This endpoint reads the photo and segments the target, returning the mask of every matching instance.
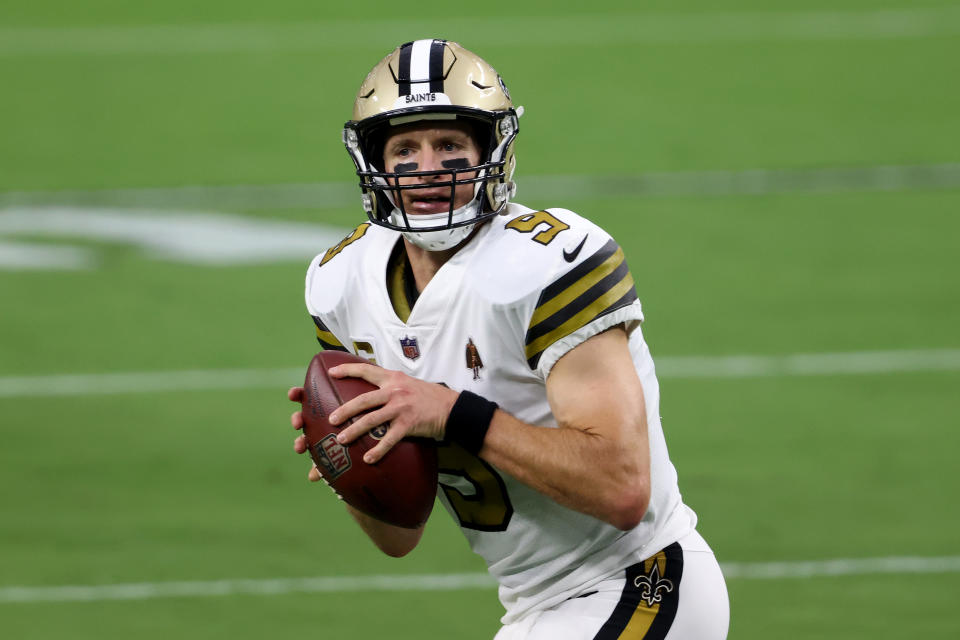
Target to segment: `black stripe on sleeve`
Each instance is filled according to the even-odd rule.
[[[311,315],[314,323],[318,329],[325,332],[329,332],[329,328],[325,325],[319,317],[314,315]]]
[[[629,274],[629,269],[625,260],[613,271],[557,312],[529,329],[526,335],[527,344],[548,333],[552,332],[595,301],[620,282]],[[631,287],[627,293],[614,303],[598,311],[588,322],[630,304],[637,299],[635,288]]]
[[[628,306],[638,300],[636,290],[626,260],[615,241],[611,239],[594,253],[542,290],[525,337],[525,347],[528,363],[531,368],[536,368],[543,352],[553,344],[598,318]]]
[[[618,300],[594,316],[591,321],[613,312],[624,307],[628,306],[638,299],[635,289],[632,288]],[[528,358],[528,366],[532,369],[536,369],[542,355],[546,348],[544,348]],[[564,334],[564,337],[570,334]]]
[[[321,320],[318,316],[311,316],[316,326],[317,340],[324,350],[333,350],[337,351],[348,352],[348,350],[334,335]]]
[[[591,256],[545,288],[538,301],[537,308],[561,293],[584,276],[592,271],[614,254],[619,248],[616,242],[612,239]]]

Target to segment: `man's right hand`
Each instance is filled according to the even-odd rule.
[[[303,387],[293,387],[288,390],[287,396],[289,400],[298,404],[302,402],[303,394],[304,391]],[[301,454],[305,453],[308,449],[306,438],[302,433],[294,440],[294,449],[296,453]],[[302,430],[304,425],[302,411],[298,410],[291,414],[291,424],[297,430]],[[308,473],[308,479],[312,482],[320,481],[322,477],[318,469],[313,464]]]

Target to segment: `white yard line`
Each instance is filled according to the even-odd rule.
[[[662,378],[766,378],[771,377],[891,374],[919,372],[960,371],[960,349],[932,349],[775,355],[689,356],[665,356],[656,358],[658,376]],[[68,374],[0,377],[0,398],[114,394],[276,388],[297,384],[304,378],[305,366],[301,368],[185,370],[179,371],[141,371],[95,374]]]
[[[727,579],[781,579],[878,574],[912,574],[955,573],[960,572],[960,556],[926,557],[892,556],[893,557],[827,559],[818,561],[731,563],[722,564],[724,574]]]
[[[187,598],[235,595],[275,595],[299,593],[395,591],[435,591],[480,589],[493,590],[495,582],[486,573],[462,573],[458,574],[390,575],[256,579],[234,579],[207,581],[152,582],[98,585],[74,585],[38,587],[22,586],[0,587],[0,604],[51,602],[85,602],[153,599],[171,597]],[[819,561],[722,563],[723,573],[728,580],[753,579],[770,580],[882,574],[923,574],[960,572],[960,556],[930,557],[902,557],[831,559]]]
[[[54,602],[150,599],[168,597],[195,597],[243,594],[270,595],[292,593],[395,591],[461,590],[476,588],[492,588],[495,584],[488,574],[387,575],[265,579],[243,579],[97,585],[74,585],[47,587],[0,587],[0,603],[27,602]]]
[[[557,201],[635,197],[735,196],[792,193],[888,192],[920,189],[950,189],[960,187],[960,163],[803,168],[765,168],[738,170],[651,172],[632,175],[523,175],[518,180],[520,201],[542,200]],[[296,208],[339,209],[360,207],[360,191],[355,182],[329,182],[252,185],[193,186],[91,190],[19,191],[0,192],[0,210],[12,211],[51,207],[147,209],[160,207],[164,209],[238,211],[262,209],[273,210]]]
[[[39,268],[59,266],[63,264],[42,259],[57,251],[96,256],[92,249],[80,247],[49,247],[38,244],[4,242],[4,236],[32,236],[61,241],[67,239],[91,240],[95,242],[134,245],[149,257],[203,266],[268,263],[309,260],[322,248],[336,245],[350,230],[320,223],[296,222],[212,212],[131,208],[58,206],[42,207],[0,207],[0,269],[17,266]],[[96,262],[91,258],[87,267]]]
[[[0,397],[63,396],[188,391],[199,391],[268,388],[301,383],[306,370],[305,368],[195,370],[153,372],[132,372],[97,374],[74,374],[39,376],[22,376],[0,377]]]
[[[851,11],[798,11],[592,14],[562,16],[512,15],[509,20],[486,17],[440,18],[430,21],[431,31],[450,34],[481,33],[483,46],[535,47],[558,42],[576,46],[778,42],[894,39],[954,36],[960,34],[960,9],[955,7]],[[423,22],[398,20],[351,20],[285,23],[221,23],[176,25],[29,27],[8,26],[0,28],[0,57],[145,54],[268,53],[306,51],[353,50],[370,47],[370,42],[391,45],[400,42],[398,34],[422,32]]]
[[[233,212],[264,210],[276,212],[286,209],[359,210],[359,190],[355,183],[329,183],[199,186],[46,191],[0,191],[0,270],[91,269],[101,265],[98,247],[63,245],[66,239],[87,239],[99,243],[119,243],[137,246],[148,258],[206,266],[307,260],[319,249],[336,243],[349,231],[316,222],[297,222],[275,218],[247,217]],[[631,175],[534,175],[521,178],[522,202],[535,207],[546,207],[561,201],[599,201],[636,198],[755,196],[771,194],[815,194],[888,192],[960,188],[960,163],[937,164],[671,172],[653,172]]]
[[[92,268],[97,262],[92,252],[82,247],[62,246],[39,246],[26,243],[8,242],[0,238],[0,271],[6,270],[37,269],[67,269],[71,270]]]
[[[853,375],[945,371],[960,371],[960,349],[939,349],[935,350],[901,350],[799,354],[775,356],[742,355],[720,356],[675,356],[656,359],[658,376],[669,378],[739,378],[797,376]]]

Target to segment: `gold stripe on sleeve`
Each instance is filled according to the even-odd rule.
[[[344,348],[343,344],[338,340],[332,332],[324,331],[317,327],[316,332],[317,338],[325,345],[331,345],[338,348]]]
[[[617,269],[624,260],[624,253],[620,248],[606,260],[555,297],[545,302],[537,308],[528,326],[533,327],[563,308],[605,277]]]
[[[528,361],[543,351],[553,343],[572,333],[600,315],[629,292],[634,286],[632,275],[628,272],[625,277],[604,294],[582,310],[568,319],[555,329],[526,345],[526,356]]]

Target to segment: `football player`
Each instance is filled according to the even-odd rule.
[[[456,43],[435,39],[404,43],[375,66],[363,83],[342,136],[361,182],[362,202],[370,220],[311,262],[306,276],[306,304],[323,348],[350,351],[372,361],[331,368],[331,376],[363,378],[379,387],[342,405],[328,417],[334,425],[370,410],[339,433],[344,444],[385,422],[391,427],[364,460],[376,464],[402,437],[419,436],[437,440],[440,472],[439,499],[498,582],[505,613],[497,639],[725,638],[729,619],[728,593],[714,553],[696,530],[696,514],[683,503],[660,423],[658,381],[640,325],[644,317],[622,249],[602,228],[566,209],[534,210],[514,202],[515,141],[523,108],[515,108],[503,79],[485,61]],[[415,548],[424,529],[403,529],[373,519],[347,505],[347,509],[382,552],[400,557]],[[287,396],[299,402],[303,389],[293,387]],[[306,452],[305,438],[299,436],[294,450]],[[292,425],[302,429],[302,414],[294,412]],[[321,479],[315,467],[309,479]]]

